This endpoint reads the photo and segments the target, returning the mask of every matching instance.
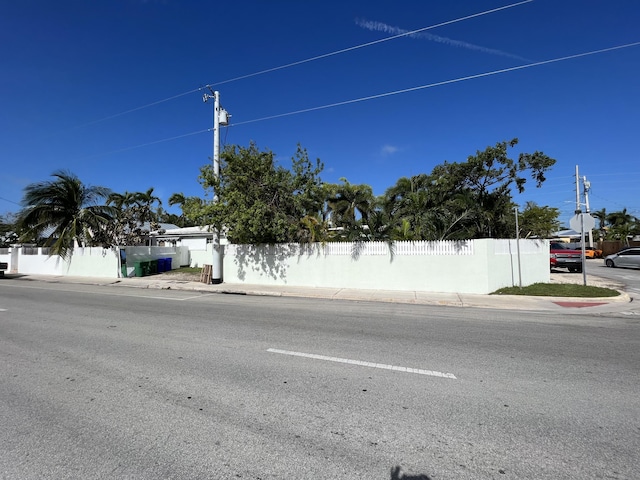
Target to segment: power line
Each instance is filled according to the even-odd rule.
[[[411,31],[405,32],[355,46],[346,48],[329,53],[320,55],[303,60],[294,62],[277,67],[271,68],[254,73],[233,78],[208,85],[207,87],[215,86],[268,73],[291,67],[352,51],[385,42],[399,38],[413,35],[428,30],[433,29],[496,12],[531,2],[534,0],[525,0],[520,2],[474,14]]]
[[[5,198],[4,197],[0,197],[0,201],[1,200],[20,206],[21,206],[21,204]]]
[[[640,41],[635,43],[626,44],[557,58],[483,73],[458,78],[394,91],[323,105],[255,119],[232,124],[230,126],[239,126],[269,120],[341,106],[416,91],[460,82],[524,69],[574,59],[636,46],[640,45]],[[181,135],[133,146],[101,154],[97,154],[82,159],[122,152],[164,142],[195,135],[211,131],[211,129],[206,129]]]
[[[277,71],[334,56],[403,37],[410,36],[425,31],[479,17],[525,4],[533,2],[535,0],[524,0],[519,2],[500,7],[448,21],[415,30],[402,33],[369,42],[323,54],[275,67],[213,83],[159,100],[99,119],[72,128],[80,128],[99,123],[179,98],[202,90],[203,88],[207,88],[253,77]]]
[[[211,128],[197,131],[175,136],[146,143],[128,147],[103,153],[90,155],[89,156],[78,158],[81,160],[103,156],[119,153],[148,146],[166,142],[200,134],[208,132],[212,130]]]
[[[330,104],[289,112],[237,123],[231,126],[236,126],[293,115],[361,102],[415,91],[450,84],[457,83],[468,80],[491,76],[495,75],[524,69],[568,60],[612,51],[640,45],[640,41],[632,43],[598,50],[532,63],[463,77],[399,90]]]

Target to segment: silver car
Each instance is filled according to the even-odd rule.
[[[627,248],[616,253],[608,256],[604,259],[606,267],[623,267],[640,268],[640,248]]]

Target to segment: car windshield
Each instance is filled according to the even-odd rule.
[[[550,248],[555,250],[566,249],[571,249],[568,247],[561,243],[551,243],[550,246]]]

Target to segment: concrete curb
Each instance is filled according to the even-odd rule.
[[[194,281],[155,277],[125,278],[74,277],[37,275],[20,275],[16,280],[36,281],[116,287],[169,290],[182,290],[210,294],[240,295],[266,297],[288,297],[420,305],[517,310],[575,313],[580,311],[597,313],[618,312],[634,300],[627,293],[611,286],[621,294],[616,297],[596,297],[592,298],[566,297],[543,297],[512,295],[490,295],[424,292],[420,291],[364,290],[352,289],[278,286],[234,285],[223,284],[209,285]],[[11,279],[10,275],[4,279]]]

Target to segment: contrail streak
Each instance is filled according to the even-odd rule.
[[[504,6],[469,15],[448,21],[411,31],[407,31],[377,40],[300,60],[248,74],[235,77],[208,84],[203,87],[196,88],[159,100],[114,114],[73,127],[67,130],[70,130],[82,128],[109,120],[153,106],[161,104],[200,91],[204,89],[266,74],[326,58],[357,50],[406,36],[418,34],[425,31],[479,17],[533,2],[533,0],[522,0],[522,1]]]
[[[409,88],[353,99],[320,106],[303,109],[286,113],[274,115],[232,124],[231,127],[294,115],[356,103],[426,89],[471,80],[505,73],[569,60],[613,51],[633,47],[640,46],[640,41],[631,43],[562,57],[542,61],[476,74]]]
[[[372,31],[377,31],[389,34],[398,35],[405,35],[410,38],[419,39],[423,39],[451,46],[463,48],[480,52],[490,54],[511,58],[523,61],[530,62],[531,60],[520,56],[499,50],[485,47],[458,40],[448,38],[425,32],[414,32],[380,22],[361,19],[356,19],[356,24],[362,28]]]
[[[443,81],[364,97],[294,111],[255,119],[231,124],[232,127],[274,119],[351,104],[435,87],[511,72],[544,65],[556,63],[603,53],[634,47],[640,46],[640,41],[627,44],[581,53],[523,65],[476,74]],[[81,158],[82,159],[118,153],[170,141],[211,131],[210,128],[142,144],[128,147],[122,149],[101,154],[97,154]]]

